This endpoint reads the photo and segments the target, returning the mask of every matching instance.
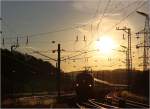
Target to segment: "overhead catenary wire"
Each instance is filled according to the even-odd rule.
[[[66,57],[62,58],[62,61],[68,59],[72,59],[72,58],[80,56],[84,54],[88,54],[87,53],[96,51],[98,50],[93,50],[89,51],[84,51],[78,54],[71,56],[67,56],[67,59]]]
[[[28,35],[30,37],[42,36],[43,35],[51,34],[60,32],[70,30],[77,28],[86,26],[87,25],[89,24],[81,24],[81,25],[69,27],[58,29],[47,32],[36,33],[34,34]],[[4,23],[7,27],[8,28],[10,28],[11,29],[13,33],[14,33],[20,38],[25,38],[26,36],[27,35],[20,34],[19,34],[11,28],[8,26],[8,24],[7,23],[3,21]],[[98,5],[95,15],[97,13],[98,9],[99,6]],[[17,38],[15,37],[4,37],[7,38]],[[99,0],[99,1],[100,1],[101,0]],[[100,4],[100,3],[99,2],[99,4]]]
[[[50,34],[49,32],[48,34]],[[36,36],[36,34],[34,34]],[[45,35],[44,33],[43,35]],[[58,31],[58,32],[60,32]],[[118,22],[119,23],[119,22]],[[120,23],[121,23],[121,22]],[[119,25],[119,24],[118,24]],[[84,26],[85,26],[85,25]],[[111,30],[110,30],[111,31]],[[53,33],[53,32],[52,32]],[[54,32],[55,33],[55,32]],[[42,34],[41,35],[42,35]]]
[[[82,58],[69,58],[65,60],[61,60],[64,61],[68,61],[72,60],[74,62],[77,60],[83,60],[85,58],[80,57]],[[90,57],[85,57],[88,58],[92,58]]]
[[[103,15],[100,20],[97,26],[97,32],[99,30],[100,26],[101,23],[104,17],[108,16],[109,15],[105,15],[105,13],[107,10],[109,6],[111,1],[109,0],[107,3],[106,7],[105,8]],[[126,6],[118,10],[118,12],[122,12],[126,9],[127,9],[134,4],[138,3],[139,0],[137,0],[133,2],[130,4],[129,4]],[[112,10],[110,13],[112,13],[114,11]],[[140,1],[140,3],[141,3],[141,2]],[[116,13],[117,13],[117,12],[116,11]]]
[[[104,33],[106,33],[110,31],[118,25],[120,24],[129,17],[133,14],[145,4],[144,2],[143,4],[142,4],[134,9],[134,10],[127,15],[118,22],[115,24],[109,29]]]
[[[107,33],[111,31],[117,26],[120,24],[129,17],[133,14],[144,5],[145,5],[145,2],[143,3],[139,6],[137,7],[131,12],[121,19],[120,20],[120,21],[116,23],[110,28],[102,34],[102,35]],[[87,46],[90,46],[92,44],[93,40],[89,42]]]
[[[3,18],[1,18],[2,31],[1,29],[1,31],[2,35],[0,35],[4,37],[4,34],[6,34],[6,31],[4,31],[4,26],[6,26],[7,30],[11,33],[17,36],[15,37],[6,37],[5,35],[5,39],[13,39],[19,36],[23,36],[23,34],[19,33],[13,28],[9,25],[8,26],[8,22]]]
[[[120,21],[115,24],[109,29],[104,33],[102,34],[104,34],[110,31],[115,27],[120,24],[130,16],[137,10],[141,8],[145,3],[142,3],[141,5],[137,7],[131,12],[120,20]],[[91,42],[87,45],[91,45],[92,41]]]
[[[92,19],[96,17],[98,13],[100,4],[101,2],[101,0],[99,0],[98,3],[95,13]],[[83,27],[89,25],[89,22],[88,24],[80,25],[82,26],[78,26],[75,28]],[[78,34],[76,37],[76,43],[78,40]],[[78,51],[73,51],[76,52],[82,52],[80,50]],[[91,25],[91,33],[92,31],[92,23]],[[85,40],[85,35],[84,37],[84,42]],[[72,51],[71,51],[69,52],[74,52]],[[82,49],[82,51],[83,51],[83,50]],[[78,56],[78,55],[77,54],[77,56]],[[68,57],[68,56],[67,55],[67,57]]]
[[[115,13],[123,12],[123,11],[126,11],[126,9],[130,8],[131,6],[135,4],[138,3],[139,0],[137,0],[133,2],[128,4],[127,6],[125,6],[117,10],[111,10],[109,13],[114,13],[115,12]],[[108,17],[109,15],[107,14],[107,15],[104,15]],[[110,14],[110,15],[112,15]],[[120,1],[121,2],[121,1]],[[119,5],[119,4],[118,5]]]
[[[22,35],[18,36],[18,38],[26,38],[26,36],[31,37],[29,38],[33,37],[44,36],[42,35],[52,34],[65,31],[70,30],[76,29],[77,28],[86,26],[88,24],[81,24],[83,25],[74,26],[63,28],[58,29],[47,32],[36,33],[34,34],[26,35]],[[13,38],[11,39],[15,38],[17,37],[15,37],[5,37],[7,40],[7,38],[9,39]]]
[[[145,1],[143,4],[137,7],[130,13],[124,17],[118,22],[116,23],[110,28],[102,34],[102,35],[107,33],[111,31],[112,31],[112,29],[116,27],[116,26],[120,24],[130,16],[136,11],[142,7],[145,3]],[[122,9],[125,9],[130,6],[132,5],[129,5],[126,7]],[[90,41],[88,45],[92,45],[90,44],[94,41],[91,41],[91,43]],[[133,5],[135,2],[132,4]],[[136,0],[136,2],[137,2],[137,1]]]
[[[33,51],[33,53],[36,53],[49,59],[55,61],[57,61],[57,59],[52,58],[44,54],[39,51],[32,48],[33,47],[27,47],[30,48],[31,51]]]
[[[111,12],[116,11],[116,9],[119,9],[117,8],[121,5],[122,1],[120,1],[117,3],[116,4],[113,8],[112,10],[111,8]],[[113,3],[113,2],[112,1],[112,3]]]
[[[112,0],[108,0],[108,1],[105,8],[101,18],[100,19],[97,25],[97,34],[99,32],[99,28],[101,25],[101,23],[103,19],[105,16],[105,14],[108,8],[111,1]]]
[[[34,37],[41,36],[49,34],[53,34],[56,33],[70,30],[82,27],[84,27],[90,24],[91,26],[91,24],[89,21],[88,23],[74,26],[62,28],[54,30],[48,32],[44,32],[38,33],[28,35],[18,34],[19,33],[15,32],[17,34],[18,38],[26,38],[27,36],[30,37]],[[5,39],[9,38],[7,39],[12,38],[17,38],[15,37],[5,37]],[[128,7],[129,6],[125,7],[124,8],[124,9]],[[106,9],[109,7],[107,6],[108,7],[104,9]],[[108,1],[107,5],[109,3]],[[111,0],[109,0],[109,1],[110,1]],[[133,2],[133,4],[134,4],[134,3]],[[132,5],[132,4],[131,3],[131,5]],[[98,7],[99,7],[99,6],[98,5]],[[122,10],[122,9],[121,8],[121,10]],[[97,10],[96,11],[97,13]],[[92,19],[93,19],[93,18],[92,17]]]
[[[60,61],[71,60],[76,60],[72,58],[74,58],[82,55],[83,54],[90,53],[88,52],[98,51],[96,50],[92,50],[90,51],[81,51],[83,52],[79,51],[80,53],[77,55],[75,55],[68,57],[69,56],[65,57],[60,57],[63,59]],[[29,49],[33,51],[33,53],[36,53],[49,59],[50,60],[57,61],[57,59],[52,58],[44,54],[37,50],[31,49]],[[79,57],[78,59],[80,59]],[[64,51],[64,50],[63,49],[63,51]],[[66,49],[66,51],[67,51],[67,50]]]
[[[143,3],[139,6],[137,7],[131,12],[124,17],[118,22],[115,24],[109,29],[105,32],[102,34],[107,34],[105,33],[109,32],[118,25],[120,24],[130,16],[139,9],[145,4],[145,2]],[[90,46],[93,42],[93,40],[91,40],[87,45],[86,47]],[[81,50],[85,48],[84,46]]]
[[[96,10],[94,15],[93,18],[97,17],[98,12],[99,14],[99,9],[101,1],[102,0],[98,0],[98,2]]]
[[[130,16],[137,10],[142,7],[145,3],[146,2],[143,3],[139,6],[134,9],[134,10],[124,17],[118,22],[115,24],[109,29],[105,32],[102,34],[104,34],[110,31],[118,25],[120,24]],[[89,43],[86,47],[91,45],[93,41],[93,40],[90,42]],[[81,50],[85,48],[84,46]],[[85,25],[84,24],[84,26],[85,26]],[[77,55],[78,55],[78,54],[77,53]],[[79,55],[80,55],[80,54],[79,53]]]

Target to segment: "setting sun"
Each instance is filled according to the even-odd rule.
[[[112,38],[107,36],[104,36],[100,37],[100,39],[96,42],[96,46],[98,50],[99,49],[101,53],[106,54],[104,55],[109,55],[113,52],[111,51],[116,48],[116,44]]]

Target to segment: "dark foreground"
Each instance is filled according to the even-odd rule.
[[[78,98],[75,94],[75,93],[66,94],[62,94],[61,97],[58,98],[57,95],[49,95],[27,96],[6,98],[5,100],[2,100],[2,108],[85,108],[118,108],[149,108],[148,101],[146,104],[146,101],[144,99],[135,97],[136,96],[131,96],[131,93],[130,96],[126,97],[126,99],[123,97],[125,92],[123,92],[123,96],[122,97],[122,93],[116,92],[112,92],[110,93],[109,93],[100,97],[101,96],[97,97],[91,99],[91,98],[86,100],[82,100]]]

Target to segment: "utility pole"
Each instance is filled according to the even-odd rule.
[[[57,65],[57,86],[58,94],[58,98],[60,98],[60,87],[61,87],[60,83],[61,79],[60,81],[61,77],[60,66],[61,59],[60,61],[60,52],[61,52],[60,48],[60,44],[58,44],[58,51],[57,49],[58,54]]]
[[[2,18],[0,16],[0,21],[2,25]],[[1,28],[0,33],[2,36],[2,30]]]
[[[3,36],[2,42],[3,48],[5,45],[5,41]]]
[[[17,36],[16,43],[16,44],[11,45],[11,52],[15,49],[19,47],[19,41]]]
[[[128,44],[127,49],[127,55],[126,53],[127,57],[127,64],[128,78],[128,90],[130,90],[130,86],[131,82],[130,84],[131,80],[132,66],[132,60],[131,47],[131,29],[126,27],[122,28],[117,27],[116,30],[122,30],[128,34],[128,42],[127,46]]]
[[[119,49],[119,52],[124,52],[126,55],[125,61],[126,65],[126,72],[128,72],[128,53],[127,49],[128,50],[126,46],[120,45],[121,47],[125,49],[126,50],[121,51]]]
[[[143,47],[144,48],[143,57],[143,71],[146,71],[150,69],[149,66],[149,56],[148,58],[149,54],[150,42],[150,32],[149,19],[149,15],[145,13],[137,11],[137,13],[145,17],[146,19],[145,21],[145,25],[144,29],[136,33],[137,35],[142,34],[144,34],[144,44],[143,45],[139,44],[136,45],[136,49],[137,48]]]
[[[12,51],[18,47],[20,46],[16,44],[12,45],[11,46],[11,52],[14,52]]]

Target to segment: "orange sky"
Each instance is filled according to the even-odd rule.
[[[144,28],[144,23],[145,19],[134,11],[137,10],[148,13],[148,9],[149,5],[147,0],[109,0],[100,0],[99,4],[99,0],[89,1],[87,0],[79,1],[72,0],[68,1],[36,1],[24,2],[26,1],[18,2],[17,1],[11,2],[7,1],[2,3],[2,30],[3,32],[2,37],[5,37],[5,46],[0,45],[5,48],[10,48],[11,45],[16,43],[16,37],[19,36],[19,41],[20,47],[16,49],[16,50],[33,55],[39,58],[46,59],[46,58],[39,55],[31,53],[33,50],[37,50],[44,54],[56,59],[57,59],[57,53],[52,53],[52,50],[57,49],[57,44],[60,43],[62,48],[67,51],[61,52],[61,56],[73,56],[80,53],[74,51],[93,50],[97,49],[96,44],[97,39],[103,36],[109,36],[117,46],[116,49],[118,50],[122,50],[121,45],[127,46],[127,34],[122,31],[118,31],[114,28],[119,27],[121,28],[125,26],[131,28],[132,34],[132,42],[133,64],[133,68],[140,69],[139,65],[143,60],[138,58],[143,54],[142,49],[137,50],[135,45],[140,42],[134,37],[136,37],[134,33]],[[125,63],[121,62],[125,60],[125,53],[120,53],[114,50],[107,55],[96,51],[88,53],[85,55],[81,55],[75,58],[81,58],[78,60],[67,60],[61,63],[61,67],[65,72],[80,70],[85,66],[92,66],[94,70],[97,70],[125,68]],[[26,41],[26,36],[29,36],[29,41],[28,45],[25,45]],[[81,27],[71,29],[67,29],[78,25]],[[54,66],[57,62],[50,61]],[[121,38],[123,33],[125,35],[125,39]],[[50,42],[54,40],[57,43],[53,44]],[[101,25],[97,31],[99,21]],[[85,57],[89,57],[89,59],[85,61]],[[75,41],[77,35],[78,37],[78,41]],[[82,40],[84,40],[84,35],[86,38],[86,42]],[[86,24],[86,26],[80,26],[80,25]],[[46,34],[37,34],[39,33],[48,33]],[[49,52],[43,52],[47,50]]]

